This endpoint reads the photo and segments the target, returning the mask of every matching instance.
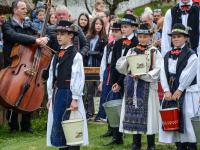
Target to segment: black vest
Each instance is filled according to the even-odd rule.
[[[124,81],[123,83],[123,81],[125,76],[119,73],[116,69],[116,63],[118,59],[122,56],[122,52],[124,48],[125,49],[123,55],[123,56],[127,56],[126,55],[129,49],[134,47],[137,46],[138,42],[138,40],[136,36],[134,34],[134,36],[131,40],[131,44],[126,46],[123,46],[123,40],[124,40],[123,38],[118,40],[119,41],[116,41],[114,45],[112,57],[111,64],[111,68],[110,77],[111,83],[112,85],[116,83],[118,83],[122,88],[123,86]]]
[[[192,50],[187,47],[189,46],[184,46],[180,55],[179,55],[177,64],[176,68],[176,72],[175,79],[172,89],[174,91],[170,91],[173,92],[178,89],[179,83],[180,85],[179,80],[180,76],[183,70],[186,66],[191,55],[195,54],[196,53]],[[170,74],[168,68],[168,60],[170,56],[170,51],[165,55],[164,59],[164,63],[166,76],[168,80],[168,85],[169,83],[169,79],[171,75]],[[196,78],[195,76],[195,78],[191,84],[192,85],[196,84],[197,83]]]
[[[55,86],[60,89],[68,89],[70,88],[70,84],[72,68],[74,58],[77,52],[74,46],[70,46],[66,51],[63,57],[59,58],[58,56],[55,56],[53,62],[53,86]],[[57,68],[57,76],[55,75],[56,69]],[[58,63],[58,67],[55,66],[57,66]]]
[[[193,30],[189,30],[190,37],[193,37],[191,38],[190,39],[191,48],[194,49],[198,47],[199,41],[199,7],[195,5],[192,5],[191,10],[190,8],[187,22],[187,26],[191,27],[192,29]],[[172,7],[171,11],[172,21],[172,28],[175,23],[182,23],[182,17],[181,19],[182,13],[182,12],[179,7],[179,4],[175,5],[177,6]]]

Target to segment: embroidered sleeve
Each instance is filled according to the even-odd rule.
[[[78,100],[82,97],[83,93],[84,84],[85,80],[84,70],[82,57],[80,53],[77,53],[73,61],[72,70],[71,76],[70,89],[72,93],[72,98]]]
[[[180,76],[179,81],[180,83],[178,89],[182,91],[183,91],[190,86],[190,85],[194,79],[197,74],[197,68],[198,60],[196,54],[192,54],[194,55],[191,55],[186,66],[183,70]]]

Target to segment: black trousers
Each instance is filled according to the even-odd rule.
[[[96,82],[94,81],[90,81],[92,82],[87,82],[86,84],[87,92],[86,96],[87,102],[86,108],[87,110],[87,114],[93,116],[95,110],[94,109],[94,102],[95,90],[97,86]]]
[[[6,116],[7,119],[9,123],[8,123],[11,130],[19,130],[18,114],[17,112],[13,110],[14,111],[8,110]],[[25,130],[25,131],[29,129],[31,126],[31,113],[25,113],[27,114],[22,114],[22,118],[20,123],[21,129],[21,130]]]
[[[113,139],[118,140],[116,141],[121,141],[122,139],[123,134],[120,132],[119,131],[119,127],[114,127],[116,128],[112,128],[113,134]]]

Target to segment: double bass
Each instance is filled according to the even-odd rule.
[[[39,108],[44,98],[45,92],[45,82],[42,77],[43,71],[47,69],[50,63],[54,53],[56,53],[54,50],[47,46],[41,47],[35,44],[29,45],[28,46],[17,44],[12,48],[11,55],[12,61],[11,65],[4,69],[0,70],[0,103],[6,107],[14,109],[21,112],[30,112],[35,110]],[[46,1],[46,10],[45,19],[40,36],[44,36],[48,18],[49,18],[49,12],[51,8],[51,0]]]

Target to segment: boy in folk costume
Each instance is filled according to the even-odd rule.
[[[77,51],[73,44],[74,37],[77,33],[77,29],[72,22],[66,21],[60,21],[56,29],[57,33],[57,39],[60,46],[60,50],[59,55],[55,55],[52,60],[49,72],[48,87],[48,97],[49,101],[47,106],[49,107],[47,135],[47,141],[49,146],[51,145],[57,147],[61,150],[80,150],[80,146],[70,146],[66,145],[66,141],[62,127],[61,123],[64,112],[68,107],[72,111],[79,110],[84,119],[84,131],[83,133],[84,145],[88,144],[88,135],[87,124],[84,107],[82,99],[82,95],[84,84],[85,78],[84,73],[83,62],[81,54],[77,52]],[[70,112],[68,112],[65,119],[69,119],[70,115]]]
[[[164,92],[164,96],[165,100],[163,103],[163,107],[172,106],[178,102],[180,110],[180,129],[177,131],[163,131],[162,125],[160,126],[159,137],[159,142],[170,143],[176,142],[177,150],[197,150],[195,134],[192,126],[191,119],[197,111],[198,107],[199,95],[199,91],[198,87],[196,83],[197,65],[198,60],[196,55],[194,51],[189,48],[187,42],[189,36],[188,31],[183,24],[175,24],[172,29],[172,31],[169,35],[172,39],[173,49],[166,54],[164,58],[164,64],[162,65],[160,79]]]
[[[111,100],[118,99],[122,98],[123,94],[123,81],[125,76],[124,75],[119,73],[116,69],[116,63],[119,58],[126,55],[129,49],[137,45],[138,43],[138,42],[135,31],[136,31],[138,25],[137,20],[137,19],[135,16],[128,14],[127,13],[121,21],[121,29],[123,37],[117,41],[115,43],[113,49],[112,57],[111,62],[110,77],[110,81],[112,88],[112,90],[113,92],[118,94],[118,96],[114,98],[110,97],[109,99]],[[119,128],[115,128],[114,130],[113,128],[113,140],[109,143],[105,145],[119,144],[123,143],[122,137],[122,133],[119,132]]]
[[[195,4],[193,4],[192,0],[179,0],[179,3],[177,4],[166,12],[164,20],[163,28],[162,32],[161,47],[161,54],[164,56],[171,48],[172,50],[171,39],[168,35],[168,33],[170,33],[174,24],[178,23],[182,23],[182,24],[191,28],[192,29],[188,31],[190,35],[193,38],[189,38],[190,43],[192,50],[194,50],[197,54],[200,50],[200,27],[199,29],[200,15],[199,6],[198,6]]]
[[[141,134],[143,133],[147,134],[147,141],[148,145],[147,150],[155,150],[155,134],[158,133],[159,115],[159,99],[157,91],[157,84],[160,73],[160,65],[163,60],[161,55],[157,48],[152,46],[152,36],[153,32],[148,26],[147,24],[141,24],[137,31],[137,35],[139,43],[136,47],[132,48],[128,51],[127,56],[145,54],[147,55],[147,66],[148,70],[146,74],[142,75],[134,75],[130,70],[128,62],[126,57],[121,57],[118,61],[116,65],[118,71],[126,76],[124,82],[124,92],[125,94],[123,99],[122,106],[120,122],[120,131],[129,134],[133,134],[133,141],[132,150],[140,150],[142,145],[141,144]]]
[[[111,33],[114,39],[114,40],[105,47],[103,56],[101,61],[100,72],[100,83],[98,87],[99,91],[102,91],[100,100],[99,111],[97,115],[98,116],[102,118],[106,118],[106,114],[104,108],[103,109],[103,104],[107,101],[109,101],[109,98],[112,97],[112,99],[115,99],[115,97],[117,98],[119,93],[113,93],[111,92],[112,88],[110,81],[110,67],[112,56],[113,48],[116,41],[120,39],[122,35],[121,28],[121,24],[120,22],[114,22],[111,28],[112,32],[113,33]],[[104,135],[103,133],[102,137],[106,137],[111,136],[113,135],[113,131],[114,129],[110,127],[109,122],[108,124],[108,130]],[[118,128],[117,131],[118,133]],[[114,140],[114,137],[113,138]]]

